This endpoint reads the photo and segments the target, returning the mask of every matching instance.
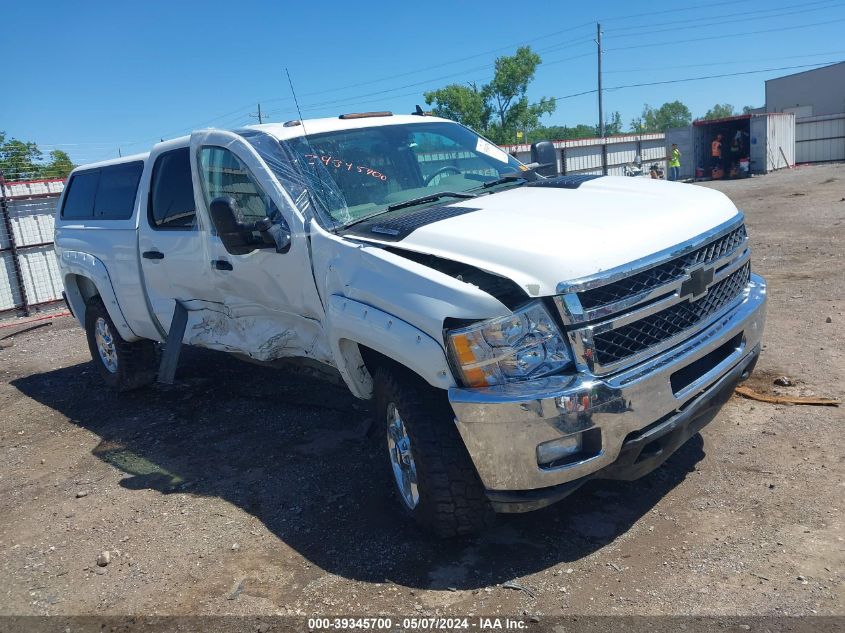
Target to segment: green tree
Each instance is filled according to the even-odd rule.
[[[49,155],[50,159],[48,163],[41,168],[41,175],[46,178],[66,178],[75,166],[68,154],[61,150],[52,150]]]
[[[532,143],[543,140],[566,140],[588,138],[594,138],[598,136],[597,125],[578,124],[574,126],[540,126],[528,133],[528,142]],[[623,133],[621,121],[618,124],[618,131],[614,131],[617,129],[617,125],[611,118],[611,122],[606,122],[606,133],[611,134]]]
[[[679,101],[665,103],[657,109],[645,104],[641,116],[631,120],[631,128],[634,133],[662,132],[671,127],[683,127],[689,125],[692,120],[692,115],[688,107]]]
[[[35,143],[21,141],[13,138],[6,140],[5,133],[0,132],[0,168],[3,172],[6,179],[11,180],[17,180],[29,178],[36,178],[40,175],[41,165],[37,163],[42,159],[42,154]]]
[[[8,181],[42,178],[65,178],[75,166],[66,152],[59,150],[50,151],[48,163],[43,161],[43,155],[35,143],[22,141],[12,138],[7,140],[5,132],[0,132],[0,169]]]
[[[621,113],[615,110],[611,115],[610,119],[605,121],[605,135],[617,135],[623,133],[623,127]]]
[[[451,84],[438,90],[425,93],[426,104],[436,103],[432,111],[437,116],[453,120],[474,129],[485,132],[489,126],[492,109],[488,106],[485,94],[474,84],[465,85],[457,84]]]
[[[753,110],[757,109],[756,107],[748,105],[744,105],[742,109],[742,114],[750,114],[754,111]]]
[[[732,105],[726,103],[724,104],[717,104],[707,111],[702,119],[709,120],[731,117],[737,114]]]
[[[483,86],[452,84],[440,89],[423,93],[428,106],[434,104],[433,113],[462,123],[500,143],[514,142],[517,131],[531,131],[538,127],[540,118],[555,111],[555,100],[545,97],[531,104],[527,96],[527,89],[541,61],[540,57],[527,46],[518,48],[514,55],[496,58],[494,76],[490,83]]]

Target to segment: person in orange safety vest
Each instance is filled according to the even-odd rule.
[[[716,138],[712,141],[711,146],[711,158],[712,166],[715,167],[720,166],[722,161],[722,134],[717,134]]]

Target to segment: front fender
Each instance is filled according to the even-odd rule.
[[[119,305],[105,264],[98,258],[88,253],[70,250],[62,250],[60,259],[63,281],[69,302],[83,327],[85,323],[86,298],[82,293],[78,283],[73,279],[74,275],[87,279],[94,285],[108,313],[121,336],[124,340],[133,341],[139,338],[130,328]]]
[[[336,365],[346,383],[358,398],[367,398],[371,396],[372,386],[370,377],[363,364],[356,345],[363,345],[388,357],[413,371],[434,387],[445,389],[456,386],[443,348],[438,342],[416,327],[384,311],[339,295],[331,295],[328,300],[327,319],[331,350],[336,359]]]

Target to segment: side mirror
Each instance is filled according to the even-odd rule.
[[[285,253],[290,250],[291,242],[291,234],[287,224],[277,208],[271,215],[255,222],[255,229],[261,233],[262,239],[265,243],[274,247],[277,253]]]
[[[238,220],[236,209],[237,205],[236,201],[231,196],[217,197],[211,201],[209,209],[212,221],[222,242],[227,251],[232,254],[246,254],[255,248],[252,232],[253,228],[246,225]]]
[[[265,217],[254,222],[245,223],[238,220],[237,205],[235,199],[229,196],[215,198],[211,203],[209,211],[217,232],[227,251],[232,254],[246,254],[258,248],[274,247],[277,253],[285,253],[290,250],[291,242],[291,236],[290,231],[279,211],[275,209],[270,217]],[[254,236],[255,232],[260,232],[260,237]]]
[[[551,141],[540,141],[531,145],[531,162],[541,165],[534,171],[543,176],[552,177],[557,175],[557,151]]]

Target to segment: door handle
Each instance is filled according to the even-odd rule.
[[[164,253],[154,250],[149,251],[142,252],[142,257],[147,259],[156,260],[160,260],[165,257]]]
[[[212,266],[215,270],[226,271],[233,271],[233,266],[228,260],[221,259],[211,261]]]

